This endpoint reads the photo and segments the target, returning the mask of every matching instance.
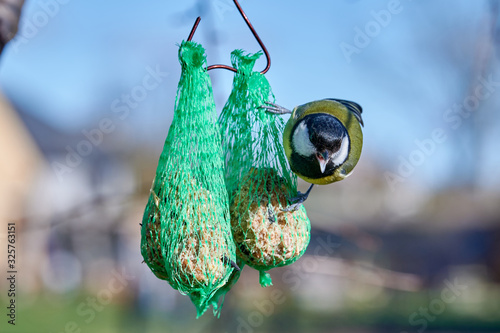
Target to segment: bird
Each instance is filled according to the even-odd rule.
[[[362,118],[362,107],[355,102],[339,99],[328,98],[307,103],[296,107],[291,111],[279,105],[269,102],[261,106],[268,112],[280,115],[285,114],[291,114],[283,132],[283,145],[291,170],[302,179],[312,184],[305,193],[298,192],[297,196],[290,199],[291,205],[283,210],[288,211],[294,211],[306,200],[315,184],[324,185],[342,180],[350,175],[358,162],[361,154],[363,142],[363,134],[361,128],[364,124]]]

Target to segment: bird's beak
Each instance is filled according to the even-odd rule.
[[[323,174],[326,168],[326,164],[328,163],[329,157],[328,151],[323,151],[322,153],[318,153],[316,156],[317,160],[318,160],[321,172]]]

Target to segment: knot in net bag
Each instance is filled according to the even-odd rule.
[[[193,42],[184,42],[180,45],[179,56],[182,70],[177,92],[174,115],[160,158],[144,214],[141,235],[141,252],[147,265],[158,278],[166,280],[172,287],[189,296],[196,307],[199,316],[207,309],[210,304],[214,304],[214,315],[218,304],[211,299],[219,289],[225,285],[234,269],[230,264],[236,260],[234,242],[232,241],[229,221],[228,196],[224,183],[220,131],[216,121],[215,108],[210,80],[206,70],[206,60],[205,51],[202,46]]]
[[[267,286],[273,284],[267,270],[272,268],[288,265],[300,258],[305,251],[310,239],[310,223],[303,205],[293,213],[281,210],[288,206],[287,199],[297,195],[297,178],[290,170],[281,141],[284,123],[281,117],[266,112],[261,106],[267,101],[275,101],[270,86],[263,74],[253,71],[253,65],[262,53],[244,55],[242,50],[234,50],[232,54],[232,64],[238,71],[234,77],[232,91],[218,120],[221,128],[224,159],[226,165],[225,178],[230,204],[231,228],[239,261],[260,271],[260,285]]]

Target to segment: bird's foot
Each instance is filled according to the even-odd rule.
[[[235,270],[240,271],[241,271],[240,267],[237,265],[238,264],[227,257],[228,256],[223,255],[221,259],[221,260],[223,263],[227,263],[231,265]]]
[[[290,198],[289,199],[289,200],[292,204],[281,210],[288,212],[293,212],[297,210],[300,206],[304,202],[306,201],[314,185],[313,183],[305,193],[298,192],[297,196]]]
[[[261,105],[261,108],[263,108],[267,110],[267,112],[283,115],[281,114],[288,114],[293,112],[283,107],[273,103],[269,102],[266,102],[264,103],[268,105]]]
[[[282,210],[286,212],[293,212],[297,210],[303,202],[307,199],[307,195],[303,194],[304,193],[299,192],[297,196],[295,197],[290,198],[289,200],[292,204],[283,209]]]

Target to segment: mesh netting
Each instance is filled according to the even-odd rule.
[[[224,184],[223,165],[219,127],[216,122],[215,108],[210,80],[205,68],[206,62],[205,51],[200,45],[193,42],[183,42],[178,50],[182,71],[177,93],[174,115],[159,162],[144,215],[141,233],[141,252],[146,263],[158,278],[166,280],[174,288],[184,294],[188,294],[195,305],[200,316],[212,302],[215,314],[217,305],[211,298],[228,280],[233,270],[231,262],[236,260],[234,243],[231,238],[228,207],[228,195]]]
[[[283,212],[283,208],[287,207],[287,197],[296,196],[296,176],[291,173],[286,159],[281,141],[284,124],[281,117],[266,112],[261,106],[267,101],[275,101],[268,80],[261,73],[253,71],[254,63],[262,53],[244,55],[242,50],[236,50],[232,52],[232,65],[238,70],[234,78],[232,91],[220,115],[219,122],[221,128],[226,169],[225,177],[230,203],[231,227],[238,257],[246,264],[260,271],[260,283],[264,286],[272,284],[270,276],[265,271],[275,267],[287,265],[294,262],[304,253],[310,238],[310,224],[303,206],[294,212]]]

